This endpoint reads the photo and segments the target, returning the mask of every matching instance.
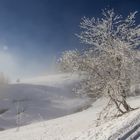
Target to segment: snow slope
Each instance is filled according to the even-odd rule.
[[[5,140],[57,140],[113,140],[117,139],[128,130],[132,128],[132,122],[137,124],[140,118],[140,111],[139,109],[124,115],[124,116],[114,119],[104,123],[97,127],[96,126],[96,121],[98,114],[100,111],[104,106],[106,102],[106,100],[102,98],[96,101],[91,108],[88,109],[78,113],[51,120],[48,121],[44,121],[26,126],[22,127],[21,127],[18,132],[17,129],[13,129],[1,132],[0,135],[0,139]],[[140,106],[140,97],[136,97],[134,98],[130,98],[129,101],[132,105],[135,101],[135,107]]]
[[[72,91],[72,90],[74,86],[79,80],[77,76],[76,75],[64,74],[59,74],[57,75],[52,75],[44,77],[39,77],[22,81],[22,83],[18,84],[14,84],[2,86],[0,86],[0,112],[4,109],[6,109],[5,113],[0,113],[0,125],[0,129],[6,129],[10,128],[15,127],[18,125],[26,125],[35,122],[51,119],[70,114],[75,112],[87,104],[88,99],[84,99],[76,96]]]
[[[52,111],[55,107],[54,113],[57,112],[56,114],[62,116],[63,108],[65,111],[71,110],[78,109],[75,107],[84,105],[85,100],[79,98],[75,98],[75,95],[72,94],[71,89],[79,80],[75,76],[63,75],[56,75],[56,81],[54,75],[52,79],[45,80],[48,78],[44,78],[38,77],[40,78],[24,80],[24,84],[15,85],[11,85],[4,90],[14,91],[9,95],[6,94],[8,98],[6,98],[5,94],[1,94],[1,97],[4,96],[3,101],[5,103],[11,99],[15,99],[15,97],[21,100],[23,105],[30,105],[31,107],[29,110],[27,109],[24,114],[28,116],[22,116],[23,120],[29,117],[36,118],[36,114],[39,110],[38,119],[38,123],[35,119],[35,122],[29,125],[14,128],[0,132],[0,140],[60,140],[116,140],[121,137],[127,132],[132,129],[134,125],[139,123],[140,117],[140,109],[135,110],[120,117],[119,118],[111,119],[105,122],[98,126],[96,121],[98,116],[100,112],[105,106],[108,100],[104,98],[99,99],[91,105],[93,106],[88,109],[74,114],[68,115],[61,117],[49,120],[46,121],[45,115],[43,113],[48,111],[44,102],[49,99],[49,105],[48,109],[51,108],[50,111]],[[140,107],[140,95],[135,97],[130,97],[128,100],[130,104],[134,107]],[[8,112],[1,116],[2,119],[8,119],[8,116],[11,116],[15,117],[15,115],[12,115],[14,111],[9,112],[12,114],[8,115]],[[33,97],[31,98],[27,98],[23,99],[23,94],[25,98],[26,97]],[[20,94],[19,93],[17,97],[17,88]],[[1,126],[4,121],[0,121]],[[34,106],[36,108],[34,112],[33,110]],[[26,102],[27,103],[23,104],[24,100]],[[8,104],[11,105],[11,103]],[[40,108],[37,107],[40,106]]]

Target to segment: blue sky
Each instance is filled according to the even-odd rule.
[[[83,16],[90,17],[97,17],[101,15],[101,9],[108,8],[114,8],[116,12],[125,16],[130,12],[136,11],[140,11],[140,0],[0,0],[0,59],[0,71],[5,71],[5,73],[11,76],[16,78],[32,76],[46,74],[52,71],[52,64],[56,58],[60,55],[62,51],[82,47],[82,45],[74,34],[79,32],[79,24]],[[137,23],[140,23],[140,12],[137,15]]]

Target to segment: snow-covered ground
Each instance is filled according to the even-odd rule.
[[[96,121],[98,114],[104,106],[106,102],[103,98],[96,101],[91,108],[88,109],[81,112],[70,115],[55,119],[47,121],[44,121],[21,127],[17,132],[16,128],[1,132],[0,135],[0,139],[5,140],[57,140],[110,140],[114,140],[116,139],[123,134],[133,127],[131,124],[137,124],[140,118],[140,111],[139,109],[131,112],[123,116],[109,121],[100,125],[100,126],[96,127]],[[140,97],[136,97],[134,98],[130,98],[129,101],[131,104],[135,103],[135,107],[140,105]]]
[[[51,119],[70,114],[75,112],[87,104],[88,99],[84,99],[80,97],[76,97],[76,96],[72,91],[72,90],[74,86],[79,80],[80,79],[76,76],[78,75],[62,74],[58,74],[56,75],[52,75],[44,77],[39,77],[31,79],[26,79],[21,82],[23,83],[18,84],[14,84],[2,86],[0,86],[0,129],[6,129],[10,128],[15,127],[18,125],[26,125],[35,122]],[[3,113],[4,109],[6,111]]]
[[[131,130],[134,125],[135,124],[139,123],[140,117],[140,109],[135,110],[122,116],[118,118],[107,120],[109,121],[103,122],[98,127],[96,121],[98,116],[100,112],[105,106],[106,102],[107,104],[107,99],[103,98],[101,98],[97,100],[97,101],[93,103],[91,107],[83,111],[73,114],[45,121],[41,114],[40,117],[41,121],[39,122],[35,122],[29,125],[23,126],[19,128],[14,128],[0,132],[0,140],[113,140],[117,139],[122,136],[128,131]],[[60,76],[59,74],[59,80],[52,80],[46,81],[45,79],[43,80],[42,81],[40,77],[40,83],[39,80],[28,80],[23,81],[27,84],[28,83],[34,83],[31,81],[34,81],[35,87],[37,86],[37,91],[38,89],[38,84],[42,84],[45,85],[53,83],[53,89],[63,87],[64,88],[68,89],[71,87],[72,83],[76,84],[77,82],[77,78],[73,78],[75,80],[72,80],[72,75],[68,78],[66,75]],[[140,105],[140,96],[135,96],[137,97],[130,97],[128,100],[130,104],[134,107],[139,107]],[[71,97],[72,95],[72,100],[66,100],[65,105],[67,108],[73,104],[75,106],[74,107],[81,102],[81,99],[77,99],[77,100],[74,104],[74,99],[73,95],[69,94],[67,94]],[[53,104],[58,105],[59,109],[59,106],[64,107],[63,105],[58,103],[58,99],[57,101],[52,98],[53,100]],[[59,90],[57,89],[58,90],[54,90],[53,95],[57,91]],[[22,84],[18,86],[27,86]],[[47,91],[49,89],[50,85],[47,87]],[[67,86],[63,86],[65,82]],[[63,80],[59,83],[60,78],[61,80]],[[33,88],[29,89],[32,91]],[[66,93],[67,89],[66,91],[62,93]],[[60,77],[64,77],[62,79]],[[16,86],[17,88],[17,85],[13,85]],[[43,88],[44,90],[44,85]],[[41,89],[42,91],[42,86]],[[52,86],[51,89],[52,91]],[[36,96],[36,91],[35,94]]]

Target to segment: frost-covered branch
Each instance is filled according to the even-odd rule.
[[[97,19],[93,18],[89,19],[84,17],[80,25],[82,31],[78,36],[82,42],[89,45],[90,47],[84,50],[80,51],[77,50],[64,52],[64,53],[60,59],[60,63],[62,70],[71,71],[71,72],[75,71],[82,72],[87,75],[81,84],[80,88],[79,93],[84,93],[88,95],[93,95],[93,97],[98,96],[105,96],[111,99],[114,103],[120,113],[124,113],[133,110],[126,101],[127,96],[130,95],[130,90],[131,82],[134,77],[135,73],[135,68],[140,69],[139,65],[135,65],[136,59],[139,59],[139,55],[137,55],[137,50],[136,48],[140,46],[140,25],[135,25],[135,16],[137,12],[131,13],[125,18],[120,15],[115,14],[114,10],[104,10],[102,13],[103,17],[101,19],[97,18]]]

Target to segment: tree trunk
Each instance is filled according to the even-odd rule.
[[[110,98],[114,103],[115,104],[118,111],[123,114],[125,113],[120,107],[121,102],[119,102],[116,100],[110,95],[109,96]]]
[[[116,100],[114,100],[114,102],[119,112],[123,114],[125,113],[120,107],[120,106]]]
[[[124,108],[126,111],[127,112],[132,111],[130,110],[134,110],[130,107],[130,104],[129,106],[126,100],[127,99],[123,99],[122,104]]]

